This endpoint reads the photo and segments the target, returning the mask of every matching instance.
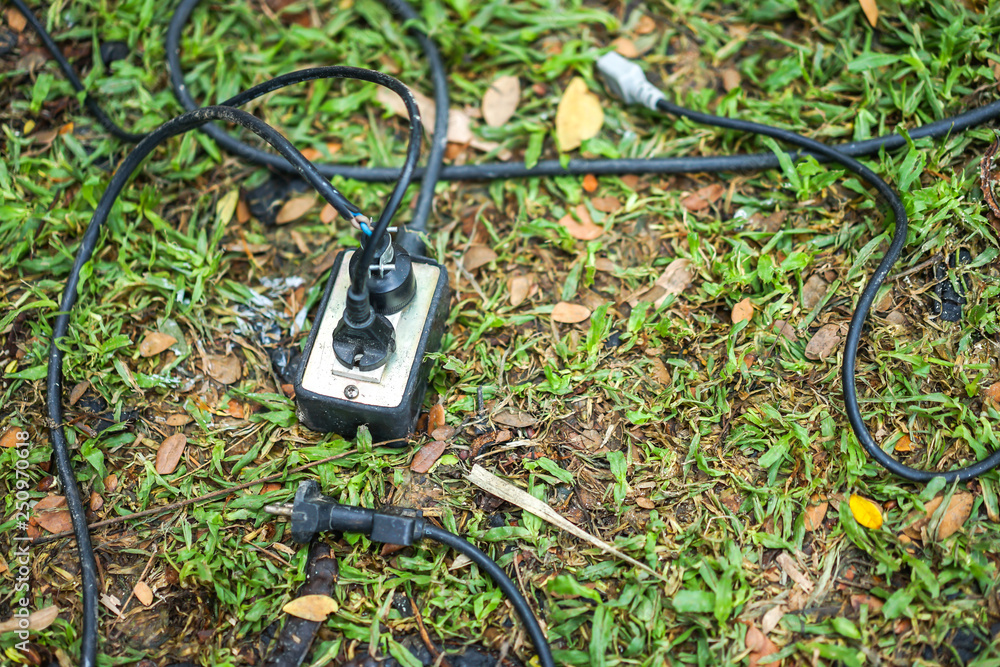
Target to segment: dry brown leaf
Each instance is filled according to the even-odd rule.
[[[909,436],[904,434],[900,438],[895,444],[894,449],[898,452],[909,452],[913,451],[912,442]]]
[[[984,397],[1000,404],[1000,382],[996,382],[984,390]]]
[[[411,471],[418,473],[426,473],[432,468],[434,464],[441,456],[447,447],[447,443],[443,441],[435,441],[426,444],[421,447],[414,456],[410,466]]]
[[[75,385],[71,391],[69,397],[69,401],[70,405],[74,405],[79,401],[90,386],[90,382],[85,380]]]
[[[64,508],[39,510],[38,505],[36,505],[35,510],[36,514],[34,518],[38,525],[51,533],[58,533],[68,531],[72,529],[72,520],[68,509]],[[65,499],[61,496],[58,496],[64,503]]]
[[[615,197],[609,195],[608,197],[592,198],[591,202],[595,209],[604,213],[612,213],[618,211],[622,206],[621,202]]]
[[[862,606],[867,605],[872,613],[878,613],[884,605],[884,603],[881,599],[865,594],[855,594],[850,597],[851,606],[855,611],[859,611]]]
[[[517,428],[523,428],[535,425],[539,421],[532,415],[524,411],[513,408],[507,408],[498,412],[492,417],[493,421],[502,425]]]
[[[165,421],[166,425],[175,427],[185,425],[193,421],[189,415],[185,414],[174,414],[167,417]]]
[[[22,442],[25,436],[18,436],[24,431],[16,427],[14,427],[7,430],[0,439],[0,447],[7,448],[15,447],[21,440]]]
[[[787,575],[807,593],[811,593],[814,588],[813,582],[804,574],[799,570],[795,561],[788,553],[783,551],[776,558],[776,562]]]
[[[151,331],[146,334],[139,347],[140,356],[145,357],[150,357],[159,354],[178,342],[173,336],[161,332]]]
[[[153,593],[149,586],[144,581],[139,581],[133,588],[133,593],[137,600],[144,606],[150,606],[153,601]]]
[[[239,359],[233,354],[226,355],[207,355],[205,358],[205,371],[210,377],[223,384],[231,384],[239,380],[242,375],[241,365]]]
[[[581,323],[590,317],[591,311],[583,305],[569,303],[561,301],[554,306],[552,313],[552,319],[557,322],[569,324]]]
[[[639,496],[635,498],[635,500],[637,506],[643,509],[651,510],[655,508],[655,503],[651,500],[643,496]]]
[[[813,532],[821,528],[829,506],[828,502],[824,501],[816,505],[811,505],[803,512],[804,516],[804,526],[806,531]]]
[[[634,42],[624,37],[619,37],[611,42],[611,46],[613,46],[616,52],[623,57],[631,59],[638,58],[640,53]]]
[[[492,249],[484,245],[476,244],[470,246],[463,257],[463,266],[467,271],[471,272],[497,259],[497,255]]]
[[[275,218],[276,224],[285,224],[298,219],[307,213],[316,204],[316,197],[312,195],[307,195],[289,199],[280,209]]]
[[[803,307],[808,310],[812,310],[823,298],[826,294],[829,286],[827,282],[817,274],[813,274],[806,282],[803,286],[801,298]]]
[[[114,474],[109,474],[104,480],[105,489],[110,493],[112,493],[117,490],[118,484],[118,477]]]
[[[598,97],[589,91],[583,78],[575,77],[567,87],[558,105],[555,122],[558,147],[561,152],[567,152],[578,148],[584,140],[589,139],[597,135],[603,124],[604,116]]]
[[[582,184],[583,190],[588,193],[593,193],[598,189],[599,183],[597,177],[593,174],[586,174],[583,179]]]
[[[283,611],[292,616],[315,622],[324,622],[328,616],[339,608],[338,603],[332,597],[325,595],[306,595],[291,601],[283,607]]]
[[[446,424],[446,412],[442,404],[438,403],[431,408],[428,414],[427,433],[431,433]]]
[[[790,341],[793,342],[798,338],[793,327],[784,320],[776,320],[772,326],[772,330],[778,333]]]
[[[26,18],[15,8],[9,8],[6,15],[8,26],[15,32],[19,33],[23,32],[27,24]]]
[[[507,284],[509,293],[509,299],[511,307],[516,307],[523,303],[528,296],[532,280],[526,276],[516,276],[509,279]]]
[[[519,80],[517,76],[507,75],[495,79],[483,96],[482,107],[483,118],[487,125],[499,128],[506,124],[516,111],[520,97],[521,89]]]
[[[822,360],[831,355],[837,348],[841,342],[840,331],[840,326],[836,324],[826,324],[817,331],[806,346],[804,353],[807,358],[814,360]]]
[[[13,617],[5,622],[0,623],[0,633],[13,632],[19,630],[26,630],[36,632],[46,629],[55,621],[58,616],[60,609],[55,604],[30,613],[27,618],[27,627],[21,627],[20,623],[22,617]]]
[[[879,13],[876,0],[859,0],[862,9],[868,21],[873,28],[876,27],[879,15]]]
[[[734,305],[731,315],[732,323],[736,324],[743,321],[752,319],[754,311],[754,307],[750,298],[745,298]]]
[[[691,212],[696,212],[706,209],[713,203],[720,199],[725,192],[725,187],[719,183],[715,183],[704,187],[682,199],[681,204]]]
[[[741,85],[741,76],[738,70],[734,68],[724,68],[721,73],[723,86],[727,93],[737,88]]]
[[[974,500],[973,495],[963,492],[954,494],[945,509],[937,528],[936,539],[941,540],[946,539],[961,529],[970,516]]]
[[[772,630],[776,627],[779,621],[783,618],[785,611],[784,606],[779,604],[767,611],[763,616],[761,620],[761,630],[765,636],[769,635]]]
[[[95,512],[99,511],[103,508],[104,504],[104,500],[102,496],[96,492],[92,492],[90,498],[89,505],[91,510]]]
[[[593,240],[599,237],[604,233],[604,229],[600,226],[594,223],[585,205],[581,205],[576,206],[575,211],[579,220],[575,219],[571,213],[567,213],[558,221],[560,225],[567,229],[568,233],[573,237],[580,240]]]
[[[778,648],[761,630],[757,629],[755,625],[752,625],[748,628],[745,641],[747,649],[751,651],[748,657],[750,667],[756,667],[765,658],[777,652]]]
[[[447,142],[462,144],[472,144],[477,147],[477,141],[471,131],[471,120],[465,112],[454,108],[450,108],[447,136]],[[433,100],[420,92],[412,90],[423,124],[424,129],[429,136],[433,135],[436,117],[436,108]],[[397,95],[387,88],[380,87],[376,92],[376,99],[394,114],[405,118],[409,115],[403,102]]]
[[[434,440],[448,441],[457,433],[457,429],[454,427],[449,425],[445,425],[435,429],[430,433],[430,437]]]
[[[159,447],[156,456],[155,469],[158,474],[164,475],[173,473],[177,468],[186,445],[186,436],[181,433],[177,433],[166,438]]]
[[[663,361],[658,358],[654,358],[651,363],[653,368],[652,373],[652,377],[663,386],[667,386],[671,384],[672,380],[672,376]]]

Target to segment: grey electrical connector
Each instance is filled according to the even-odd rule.
[[[653,110],[657,110],[657,103],[662,99],[666,99],[664,93],[647,80],[646,76],[640,66],[615,52],[610,52],[599,58],[596,64],[597,70],[612,94],[619,98],[627,104],[639,104]]]

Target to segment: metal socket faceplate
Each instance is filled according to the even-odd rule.
[[[345,257],[332,289],[326,310],[319,319],[316,341],[306,362],[300,387],[314,393],[343,400],[349,386],[357,387],[357,394],[350,399],[356,403],[389,408],[399,406],[403,401],[407,383],[414,363],[419,363],[416,356],[441,272],[435,265],[414,263],[412,268],[416,282],[416,294],[413,300],[404,310],[388,317],[396,332],[396,351],[385,365],[372,371],[365,372],[344,367],[337,358],[332,345],[333,332],[343,313],[350,281],[348,266],[352,250]]]

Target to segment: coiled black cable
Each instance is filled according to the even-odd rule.
[[[799,147],[812,154],[840,164],[872,185],[887,202],[895,219],[895,228],[889,247],[863,291],[855,308],[846,340],[842,370],[842,381],[846,413],[857,438],[867,453],[888,471],[905,479],[916,482],[927,482],[936,477],[942,477],[949,483],[971,479],[1000,465],[1000,449],[981,461],[960,469],[948,471],[924,471],[902,464],[880,448],[867,429],[860,411],[856,387],[857,352],[863,327],[879,289],[900,255],[906,241],[908,221],[904,205],[896,191],[872,170],[843,152],[792,132],[748,121],[726,118],[689,110],[662,99],[657,104],[658,110],[702,124],[767,136]]]
[[[448,531],[438,528],[428,522],[423,529],[423,537],[441,543],[466,556],[483,570],[497,585],[510,601],[517,615],[524,625],[535,648],[542,667],[554,667],[555,663],[547,640],[527,601],[503,570],[485,553],[463,538]]]
[[[167,139],[216,119],[239,124],[255,133],[276,149],[330,203],[345,209],[344,215],[350,219],[355,213],[343,197],[289,141],[263,121],[248,113],[230,106],[214,106],[194,110],[165,123],[142,139],[114,173],[84,234],[64,290],[59,312],[54,323],[48,358],[46,402],[50,424],[53,453],[80,554],[84,622],[81,647],[81,666],[92,667],[96,664],[98,609],[98,590],[96,561],[89,535],[85,510],[76,482],[63,425],[62,400],[62,371],[64,352],[60,346],[68,332],[71,311],[77,299],[81,271],[94,252],[103,226],[117,198],[135,170],[148,154]],[[411,93],[403,84],[381,73],[349,67],[326,67],[290,74],[259,85],[234,97],[230,103],[244,103],[282,86],[304,80],[320,78],[353,78],[384,85],[400,95],[412,115],[411,122],[416,140],[410,144],[403,172],[405,179],[398,184],[377,226],[384,231],[401,200],[419,156],[419,113]]]

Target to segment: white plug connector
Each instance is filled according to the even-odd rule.
[[[609,52],[597,60],[596,67],[598,71],[611,93],[627,104],[640,104],[652,110],[656,110],[658,101],[665,99],[664,93],[648,81],[645,74],[639,65],[615,52]]]

